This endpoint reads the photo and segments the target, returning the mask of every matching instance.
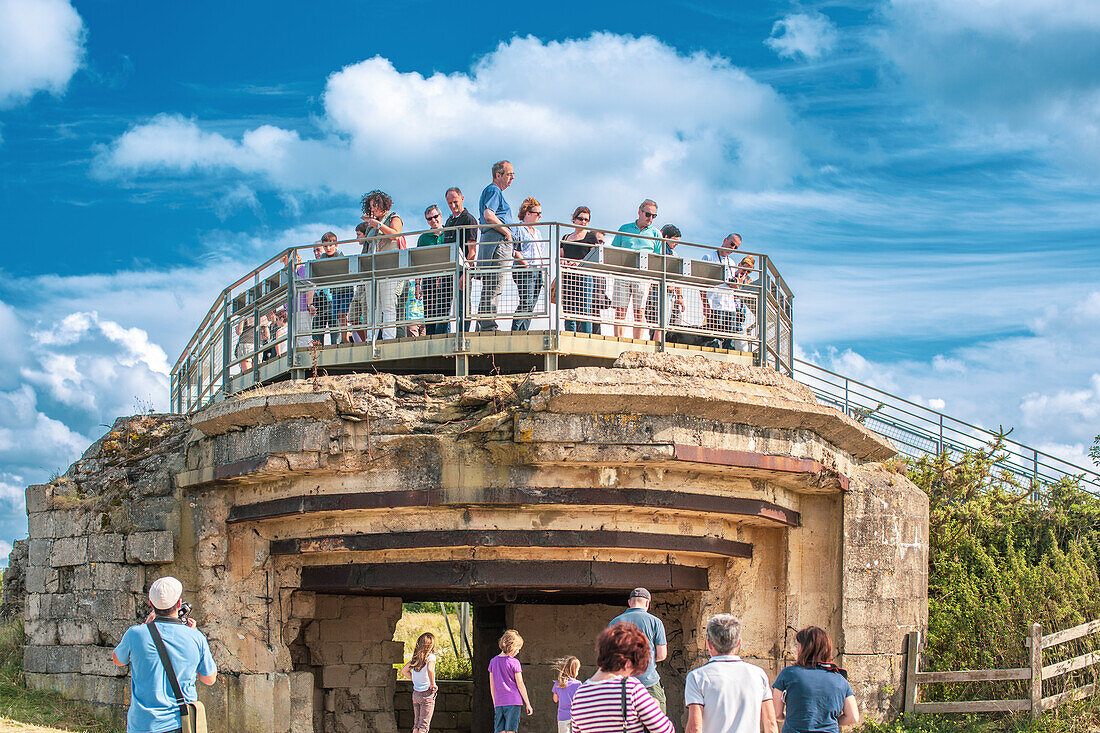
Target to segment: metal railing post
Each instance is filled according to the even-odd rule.
[[[761,255],[760,268],[760,276],[758,284],[757,323],[759,351],[758,366],[767,366],[767,353],[768,349],[767,338],[767,255]]]
[[[560,347],[560,337],[563,326],[564,305],[563,298],[563,273],[560,253],[561,245],[560,224],[554,223],[551,231],[549,247],[551,251],[551,265],[553,296],[548,307],[548,318],[550,314],[551,306],[556,306],[551,328],[553,335],[553,345],[555,349]]]
[[[468,230],[463,226],[456,229],[454,242],[455,252],[454,256],[455,268],[452,284],[451,300],[454,310],[454,320],[455,352],[465,351],[463,343],[466,325],[465,305],[469,298],[473,283],[472,273],[466,273],[465,263],[466,235]],[[465,274],[469,274],[465,281],[464,287],[462,279]]]
[[[286,266],[287,297],[286,308],[287,324],[285,350],[287,357],[287,370],[292,373],[296,362],[295,348],[297,341],[296,337],[298,324],[298,305],[296,279],[297,272],[296,261],[297,250],[291,250],[288,256]]]
[[[793,306],[794,295],[792,294],[787,296],[788,337],[788,343],[787,356],[788,360],[787,367],[787,373],[792,379],[794,375],[794,354],[793,345],[794,341],[793,334],[794,329]]]
[[[231,300],[228,296],[228,291],[223,291],[223,353],[221,375],[221,389],[224,394],[229,395],[229,376],[232,347],[232,337],[230,325],[230,316]]]
[[[944,417],[941,412],[939,415],[939,429],[938,450],[938,454],[942,455],[944,452]]]
[[[849,404],[849,380],[845,376],[844,381],[844,414],[849,417],[851,416]]]
[[[650,335],[656,343],[658,351],[665,351],[665,346],[668,326],[667,303],[667,261],[664,256],[664,245],[662,241],[658,245],[661,249],[659,261],[661,265],[661,274],[658,286],[659,290],[657,297],[657,326],[659,330],[659,339],[655,333]],[[651,288],[655,285],[651,284]]]

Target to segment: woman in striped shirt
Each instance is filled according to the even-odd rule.
[[[655,700],[636,678],[630,676],[636,671],[644,671],[649,665],[649,644],[642,632],[632,624],[620,622],[604,630],[597,639],[597,673],[580,687],[574,695],[572,706],[572,728],[574,733],[673,733],[674,727]]]

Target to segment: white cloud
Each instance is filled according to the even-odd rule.
[[[39,91],[46,91],[56,95],[63,93],[73,75],[82,65],[84,53],[85,28],[81,17],[67,0],[0,0],[0,108],[23,102]]]
[[[829,53],[835,48],[837,41],[837,31],[835,25],[822,12],[815,11],[808,13],[791,14],[776,22],[772,29],[771,37],[766,40],[765,44],[776,52],[782,58],[795,58],[800,56],[808,60],[815,60]]]
[[[596,206],[633,202],[613,219],[631,215],[634,201],[648,196],[679,210],[704,213],[722,192],[761,190],[790,183],[804,168],[798,137],[786,104],[771,87],[757,82],[724,58],[703,53],[683,55],[652,37],[636,38],[599,32],[583,39],[548,43],[532,37],[514,38],[477,62],[469,73],[423,75],[399,70],[379,56],[346,67],[329,76],[323,98],[322,138],[307,138],[296,131],[266,126],[244,131],[237,140],[205,129],[197,121],[164,114],[136,126],[99,151],[94,168],[100,176],[130,177],[151,174],[244,174],[252,184],[283,192],[320,191],[359,194],[366,180],[377,182],[399,201],[438,195],[453,182],[472,189],[488,182],[490,163],[505,156],[517,164],[516,197],[536,193],[545,205],[570,211],[579,200]],[[434,193],[425,192],[423,181],[431,181]]]
[[[1011,438],[1095,471],[1085,452],[1100,429],[1100,373],[1096,373],[1096,356],[1100,351],[1100,291],[1095,291],[1070,306],[1049,306],[1043,316],[1016,325],[1027,333],[1003,338],[985,338],[927,360],[906,359],[888,362],[869,359],[854,350],[825,349],[801,357],[893,394],[913,396],[911,400],[988,429],[1014,428]]]
[[[25,492],[26,486],[22,476],[4,472],[0,472],[0,504],[5,504],[11,507],[13,511],[20,512],[25,512]]]
[[[1100,45],[1096,42],[1100,28],[1100,4],[1087,0],[989,0],[971,3],[948,0],[891,0],[882,11],[886,26],[877,43],[896,68],[949,120],[959,115],[984,135],[1014,142],[1018,149],[1035,150],[1094,178],[1100,168]]]

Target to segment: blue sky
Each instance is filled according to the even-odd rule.
[[[167,370],[220,287],[284,246],[314,241],[327,229],[351,235],[359,193],[377,187],[390,191],[409,223],[450,184],[479,191],[494,159],[509,158],[518,170],[511,198],[536,195],[551,218],[564,219],[579,202],[591,205],[596,223],[612,228],[630,219],[643,196],[660,202],[661,222],[677,223],[690,241],[715,241],[732,229],[745,234],[745,249],[769,253],[795,292],[799,351],[830,367],[979,424],[1015,426],[1014,437],[1079,462],[1100,425],[1100,7],[1090,0],[878,0],[865,2],[480,4],[476,14],[451,3],[190,3],[178,6],[122,1],[0,0],[0,220],[4,221],[0,313],[0,546],[26,534],[22,488],[62,470],[119,415],[167,405]]]

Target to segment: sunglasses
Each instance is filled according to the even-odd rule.
[[[427,222],[428,221],[437,220],[441,219],[441,214],[434,214],[436,215],[431,215],[426,217]]]
[[[641,212],[644,217],[652,219],[656,217],[658,213],[654,212],[643,212],[645,211]]]
[[[585,217],[579,216],[574,218],[574,220],[579,222],[586,223],[590,221],[590,217]]]
[[[528,213],[531,214],[541,217],[543,211],[539,210],[529,210]]]

